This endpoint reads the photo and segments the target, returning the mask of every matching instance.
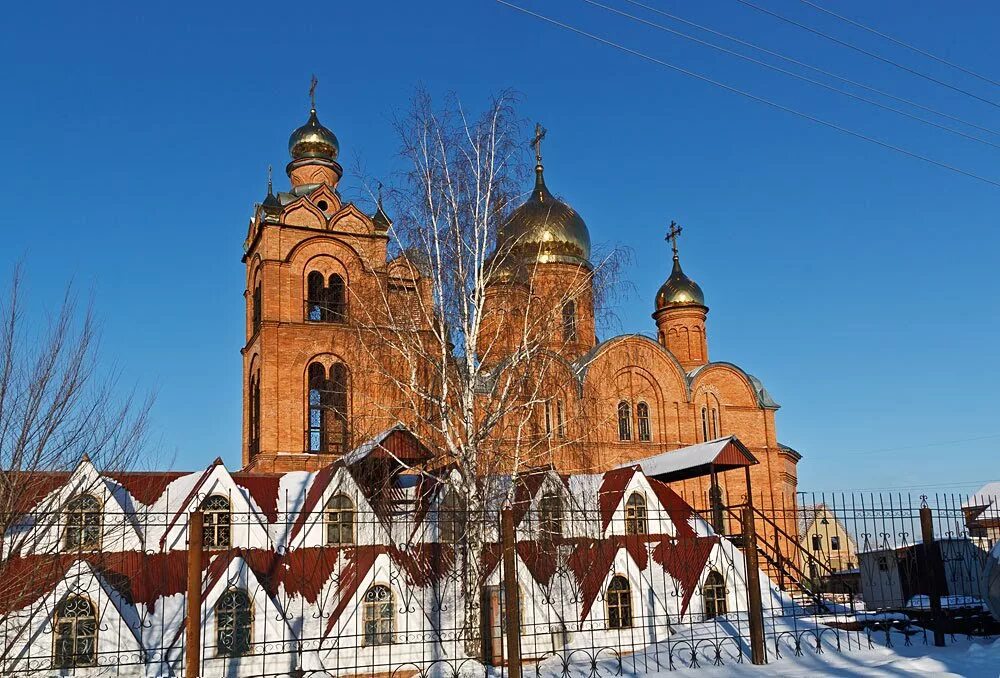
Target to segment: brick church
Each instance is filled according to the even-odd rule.
[[[379,308],[405,309],[433,304],[431,280],[402,253],[393,255],[392,222],[380,202],[371,216],[340,196],[339,141],[332,131],[321,124],[314,106],[306,123],[290,135],[287,191],[269,191],[255,210],[243,248],[246,268],[246,342],[243,348],[243,465],[246,472],[268,473],[320,469],[390,426],[415,426],[410,399],[383,376],[378,333]],[[548,290],[576,289],[571,300],[551,298],[551,311],[563,328],[547,371],[558,372],[556,393],[542,406],[534,434],[563,443],[549,460],[558,471],[597,472],[695,444],[735,435],[757,460],[749,475],[755,503],[762,506],[795,507],[797,452],[779,443],[774,419],[778,406],[758,379],[732,362],[710,361],[706,298],[700,286],[683,272],[676,243],[679,229],[671,228],[672,268],[652,300],[651,337],[639,333],[598,339],[595,328],[590,233],[582,216],[549,191],[537,144],[536,179],[531,194],[504,220],[496,239],[517,264],[517,273],[498,271],[485,297],[492,308],[512,304],[526,284],[546,306]],[[719,479],[724,501],[738,504],[747,494],[742,473]],[[704,477],[681,481],[676,488],[697,507],[704,504],[708,480]],[[503,322],[503,313],[493,313],[491,323]],[[504,328],[487,327],[502,338]],[[413,332],[427,331],[416,322]]]

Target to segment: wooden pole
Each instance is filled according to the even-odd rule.
[[[743,508],[742,515],[745,561],[746,559],[746,579],[748,602],[749,628],[752,663],[756,665],[766,664],[764,637],[763,610],[760,584],[759,559],[758,555],[754,515],[753,509],[748,506]]]
[[[200,674],[201,611],[202,601],[202,590],[203,515],[201,511],[194,511],[189,515],[188,535],[187,611],[186,626],[186,678],[197,678]]]
[[[516,570],[516,541],[513,512],[511,506],[505,505],[501,512],[501,521],[503,552],[503,590],[507,652],[508,678],[521,678],[521,667],[519,591]]]
[[[941,579],[940,574],[943,570],[939,546],[935,539],[932,512],[928,506],[922,506],[919,511],[924,552],[923,570],[925,578],[925,588],[929,598],[935,646],[941,647],[945,646],[945,636],[943,628],[943,622],[941,592],[938,584]]]

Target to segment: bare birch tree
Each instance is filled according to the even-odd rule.
[[[69,505],[74,500],[59,492],[82,459],[89,459],[100,472],[131,469],[142,450],[152,398],[139,399],[133,391],[120,397],[116,375],[103,369],[98,360],[99,334],[91,308],[81,308],[71,288],[51,309],[44,321],[35,323],[35,314],[26,315],[22,297],[22,275],[19,267],[13,273],[5,300],[0,301],[0,527],[3,537],[0,571],[8,591],[19,590],[12,578],[25,578],[24,596],[37,596],[37,589],[28,584],[44,579],[47,573],[12,565],[18,554],[54,555],[75,544],[83,546],[94,528],[85,517],[94,513],[94,507]],[[79,482],[73,489],[75,497],[99,493],[98,479]],[[5,601],[8,609],[17,609],[16,601]],[[80,520],[64,517],[68,510]],[[14,646],[8,637],[7,648]]]
[[[455,513],[438,519],[454,523],[447,536],[461,553],[466,607],[462,631],[470,653],[479,653],[480,591],[487,573],[481,570],[483,547],[497,533],[489,517],[502,503],[514,500],[517,473],[551,463],[557,454],[568,454],[590,434],[590,423],[557,403],[552,394],[576,387],[576,375],[561,356],[563,347],[577,340],[564,325],[560,309],[570,300],[599,304],[620,258],[615,253],[562,279],[557,289],[537,287],[534,260],[518,255],[518,242],[497,240],[507,215],[522,202],[528,144],[511,92],[496,96],[483,114],[473,120],[455,98],[438,110],[426,92],[418,92],[407,115],[396,122],[406,169],[391,195],[395,221],[389,230],[390,241],[400,255],[391,261],[377,300],[355,300],[362,311],[360,343],[374,347],[369,359],[403,404],[391,415],[408,426],[432,448],[445,453],[440,467],[446,486],[445,506]],[[407,286],[418,291],[407,305],[393,291]]]

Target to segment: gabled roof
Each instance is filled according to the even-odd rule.
[[[718,472],[756,465],[758,461],[748,449],[734,436],[726,437],[673,450],[639,460],[620,465],[619,469],[637,466],[648,476],[668,482],[710,475],[712,467]]]
[[[411,432],[401,424],[397,424],[392,427],[378,434],[346,454],[342,458],[345,465],[353,465],[365,460],[389,460],[406,467],[429,460],[435,455]]]

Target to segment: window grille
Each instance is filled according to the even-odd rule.
[[[639,402],[636,408],[638,428],[638,437],[640,442],[651,442],[651,428],[648,403],[643,402]]]
[[[386,645],[393,642],[394,628],[394,606],[392,594],[388,587],[381,585],[375,585],[368,589],[363,600],[363,628],[365,645]]]
[[[610,582],[607,592],[608,627],[612,629],[623,629],[632,627],[632,611],[630,589],[630,584],[624,576],[616,575]]]
[[[225,497],[220,495],[211,495],[204,501],[201,508],[203,515],[203,544],[206,549],[222,549],[231,547],[231,509],[229,500]]]
[[[251,652],[252,642],[252,628],[253,616],[250,598],[245,591],[238,589],[230,589],[223,594],[216,605],[216,627],[217,652],[219,656],[234,657],[244,656]]]
[[[722,576],[719,572],[713,570],[707,575],[703,589],[705,615],[706,619],[711,619],[726,614],[727,610],[726,589],[724,580]]]
[[[69,668],[95,666],[97,658],[98,621],[95,607],[89,599],[81,596],[67,596],[57,607],[54,618],[55,643],[53,660],[54,668]]]

